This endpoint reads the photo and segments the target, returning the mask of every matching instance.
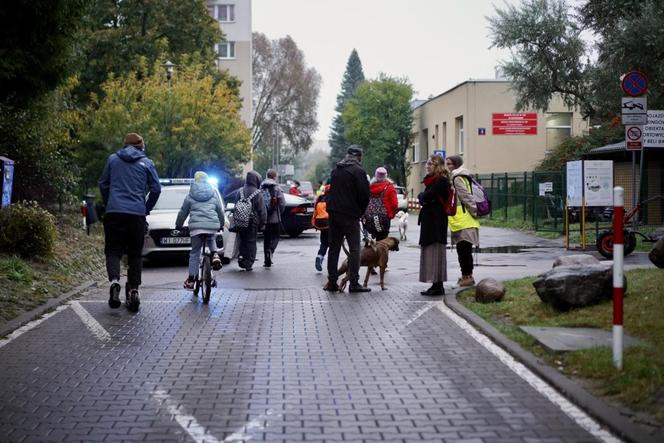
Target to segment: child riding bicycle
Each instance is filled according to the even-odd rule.
[[[194,180],[178,214],[175,229],[180,231],[184,224],[185,219],[189,216],[188,226],[191,239],[191,250],[189,259],[188,276],[183,285],[184,289],[193,290],[195,278],[198,271],[201,248],[204,240],[212,253],[212,269],[217,270],[221,269],[221,260],[217,253],[215,234],[224,227],[224,216],[221,202],[212,186],[208,181],[208,175],[202,171],[197,171],[194,176]]]

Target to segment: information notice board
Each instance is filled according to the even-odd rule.
[[[566,175],[567,187],[566,194],[568,207],[581,207],[583,204],[583,161],[580,160],[576,161],[571,161],[566,163]]]
[[[586,160],[583,165],[584,177],[585,206],[590,207],[604,207],[613,205],[613,161],[609,160]]]

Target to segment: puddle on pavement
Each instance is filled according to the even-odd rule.
[[[527,253],[537,249],[545,250],[546,249],[559,249],[558,247],[552,246],[532,245],[528,246],[520,245],[509,245],[506,246],[480,247],[477,252],[481,253],[493,253],[497,254],[512,253]],[[413,248],[418,248],[419,250],[419,245],[409,245],[406,247]],[[455,249],[452,246],[448,245],[447,249],[451,250]],[[477,251],[473,248],[473,254]]]

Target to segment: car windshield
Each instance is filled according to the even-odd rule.
[[[179,210],[186,196],[189,192],[189,188],[176,188],[162,187],[162,191],[156,204],[153,210]]]
[[[301,192],[306,193],[313,193],[313,190],[311,182],[301,182],[300,189]]]

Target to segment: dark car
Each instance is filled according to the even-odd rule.
[[[314,203],[303,198],[286,193],[288,189],[287,185],[281,185],[282,189],[286,187],[284,194],[286,205],[281,217],[282,221],[282,234],[286,234],[292,237],[297,237],[305,230],[314,228],[311,223],[311,219],[314,209]],[[240,187],[224,196],[226,207],[226,211],[230,212],[240,197]]]

